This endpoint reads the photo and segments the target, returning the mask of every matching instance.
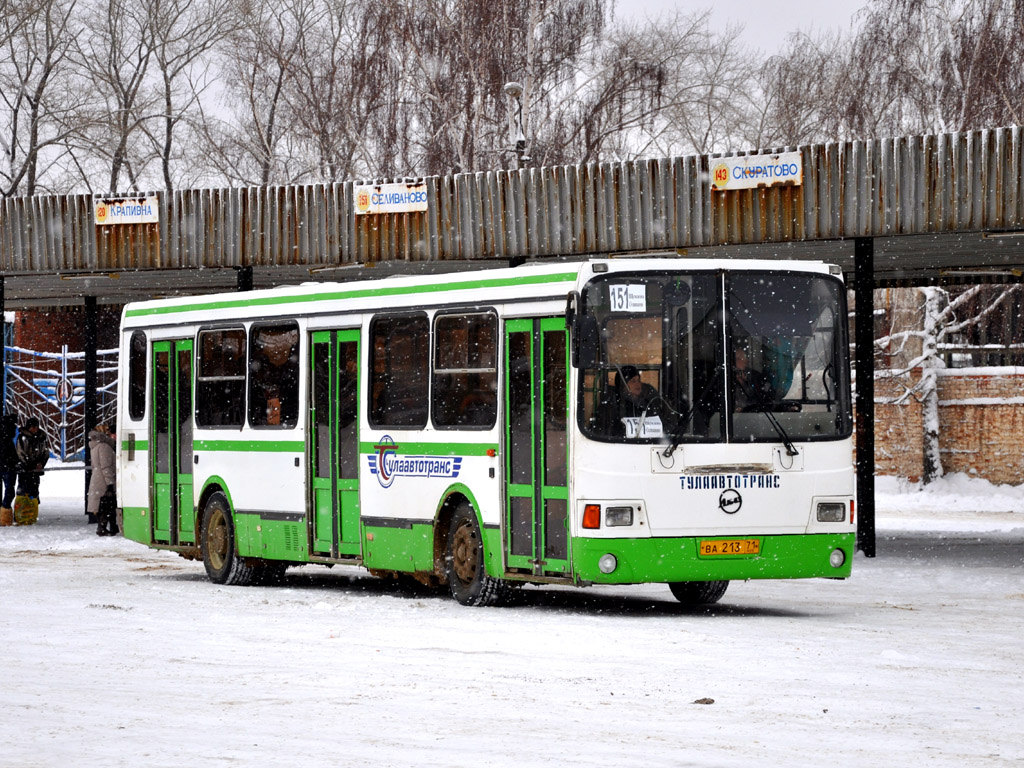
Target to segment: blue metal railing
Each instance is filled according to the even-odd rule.
[[[70,352],[65,344],[59,353],[32,350],[4,343],[3,395],[7,413],[16,415],[19,425],[30,417],[36,417],[47,436],[52,455],[63,461],[83,460],[86,439],[84,407],[85,395],[84,352]],[[97,351],[97,416],[99,421],[113,421],[116,413],[118,352],[116,348]],[[5,326],[5,342],[9,334]]]

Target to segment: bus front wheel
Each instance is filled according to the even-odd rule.
[[[696,581],[694,582],[677,582],[668,584],[671,591],[678,601],[687,605],[716,604],[724,595],[728,587],[729,581]]]
[[[246,563],[236,554],[234,528],[229,506],[225,496],[219,492],[213,494],[207,502],[203,519],[201,538],[203,561],[208,576],[214,583],[232,585],[246,585],[252,582],[255,569]]]
[[[485,570],[483,544],[474,512],[467,503],[462,503],[456,511],[450,525],[447,542],[446,575],[452,596],[463,606],[486,606],[498,603],[504,592],[503,582],[487,575]]]

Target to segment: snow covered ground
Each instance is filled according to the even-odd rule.
[[[0,530],[0,766],[160,766],[207,765],[468,766],[1017,766],[1024,761],[1024,491],[953,476],[923,491],[879,478],[877,558],[857,558],[851,580],[733,583],[718,607],[685,609],[661,585],[583,590],[524,588],[512,606],[472,610],[426,592],[408,591],[349,567],[292,569],[283,587],[231,588],[209,584],[200,565],[123,540],[98,538],[84,522],[80,472],[47,474],[38,526]]]

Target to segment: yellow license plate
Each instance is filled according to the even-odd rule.
[[[699,540],[699,555],[704,556],[755,555],[760,553],[760,539],[719,539],[717,540]]]

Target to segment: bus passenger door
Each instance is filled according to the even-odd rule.
[[[310,413],[311,509],[311,553],[331,557],[359,554],[358,447],[358,330],[336,331],[315,331],[312,336]]]
[[[170,544],[192,543],[196,542],[193,485],[192,376],[193,340],[154,341],[153,348],[153,414],[152,431],[154,491],[152,525],[153,541]]]
[[[505,493],[504,542],[508,568],[531,570],[534,575],[568,574],[568,449],[567,336],[564,318],[507,320],[505,324],[504,450],[506,486]]]

